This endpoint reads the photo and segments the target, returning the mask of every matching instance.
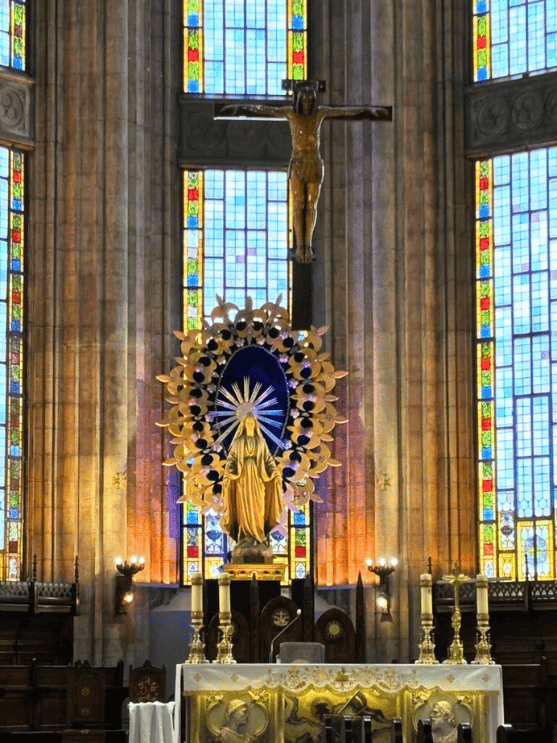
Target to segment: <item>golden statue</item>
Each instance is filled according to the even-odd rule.
[[[314,257],[312,240],[316,219],[316,209],[324,174],[323,163],[320,152],[320,137],[321,125],[324,119],[380,120],[391,121],[392,113],[391,107],[330,107],[317,105],[316,84],[308,81],[301,81],[295,84],[293,106],[273,106],[253,104],[229,105],[221,109],[219,115],[227,116],[248,114],[252,116],[282,118],[286,119],[289,124],[293,147],[288,172],[293,209],[293,223],[296,242],[296,262],[304,264],[311,263]]]
[[[270,548],[264,543],[267,536],[278,523],[284,507],[282,492],[282,478],[253,413],[247,413],[241,420],[230,447],[224,471],[223,486],[223,497],[224,511],[220,526],[238,543],[232,552],[234,557],[246,557],[258,555],[271,555]]]

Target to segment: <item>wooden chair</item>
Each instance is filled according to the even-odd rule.
[[[107,733],[103,729],[105,722],[105,675],[101,669],[91,667],[89,662],[85,661],[72,667],[68,667],[67,688],[66,730],[62,731],[62,743],[74,743],[81,740],[105,741]]]
[[[418,743],[433,743],[433,739],[431,721],[430,719],[419,719],[417,727],[417,739]]]
[[[130,664],[129,671],[129,697],[130,701],[136,703],[153,702],[158,701],[163,703],[166,699],[166,668],[164,664],[162,668],[154,667],[147,658],[142,667],[133,668]]]
[[[403,743],[402,723],[400,718],[393,718],[391,725],[391,743]]]

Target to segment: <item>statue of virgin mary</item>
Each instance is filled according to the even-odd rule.
[[[259,427],[256,417],[250,412],[241,419],[228,453],[223,480],[223,495],[224,511],[221,522],[222,527],[238,544],[232,553],[237,555],[263,551],[267,548],[263,543],[268,534],[279,522],[280,516],[284,508],[282,493],[282,478]]]

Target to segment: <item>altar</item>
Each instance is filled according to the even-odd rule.
[[[237,743],[252,741],[259,743],[315,743],[321,734],[323,714],[365,716],[371,717],[374,733],[374,743],[387,743],[390,739],[390,722],[395,717],[401,717],[405,742],[413,740],[419,719],[431,718],[454,728],[454,735],[442,736],[447,741],[456,740],[456,726],[462,722],[472,723],[475,740],[495,741],[497,727],[503,723],[502,667],[495,665],[391,665],[363,664],[359,665],[203,664],[177,665],[176,686],[175,743],[182,741]]]

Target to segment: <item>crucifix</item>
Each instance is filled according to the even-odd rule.
[[[317,104],[317,92],[326,90],[324,82],[304,80],[300,81],[284,80],[282,88],[293,92],[293,105],[237,104],[219,106],[218,117],[246,116],[250,118],[273,118],[286,120],[289,124],[292,142],[292,152],[288,168],[288,177],[293,210],[293,222],[295,241],[295,264],[310,265],[314,258],[312,242],[317,212],[317,206],[324,174],[323,161],[320,152],[320,135],[322,122],[326,119],[392,121],[392,107],[364,106],[323,106]]]
[[[454,562],[452,573],[442,576],[443,580],[451,584],[454,590],[454,608],[452,618],[452,625],[454,632],[454,638],[449,650],[449,658],[443,663],[456,665],[459,664],[466,664],[463,654],[463,645],[460,638],[461,618],[461,614],[459,602],[459,597],[460,587],[472,579],[463,574],[460,570],[457,562]]]

